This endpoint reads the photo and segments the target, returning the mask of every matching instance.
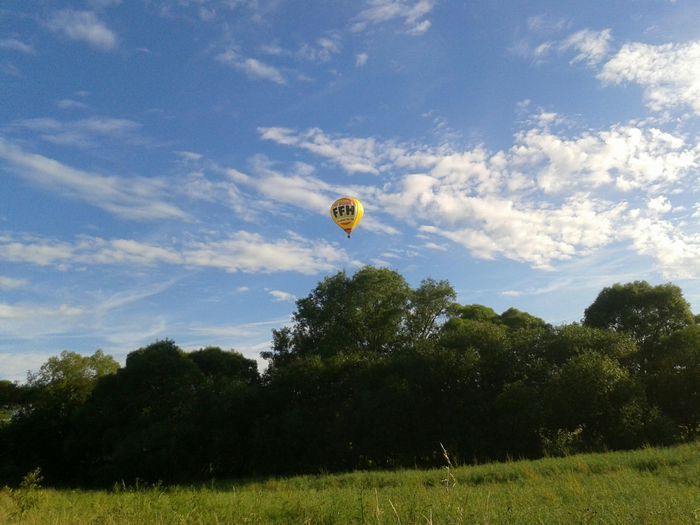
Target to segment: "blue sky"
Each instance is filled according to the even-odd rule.
[[[187,350],[214,344],[255,358],[269,346],[271,330],[288,322],[296,298],[306,296],[324,276],[370,264],[396,269],[415,287],[426,277],[450,280],[462,304],[481,303],[501,312],[512,305],[556,324],[577,321],[604,285],[640,279],[679,284],[696,312],[700,311],[700,180],[700,3],[694,0],[489,1],[387,0],[311,2],[276,0],[11,1],[0,4],[0,378],[18,379],[64,349],[89,354],[100,348],[121,360],[130,351],[160,338],[170,338]],[[366,216],[350,241],[328,218],[329,203],[346,194],[363,200]]]

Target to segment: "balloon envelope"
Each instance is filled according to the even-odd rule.
[[[337,225],[346,232],[349,238],[354,228],[357,226],[363,217],[364,211],[362,203],[357,199],[349,197],[344,197],[335,201],[330,207],[330,216]]]

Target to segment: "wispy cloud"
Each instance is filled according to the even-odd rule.
[[[286,79],[280,69],[260,61],[256,59],[242,56],[234,50],[230,49],[218,54],[216,59],[220,62],[234,69],[245,73],[248,77],[256,79],[268,80],[280,85],[286,84]]]
[[[22,119],[12,122],[11,127],[15,129],[28,130],[37,133],[41,139],[52,143],[81,148],[89,148],[96,145],[98,139],[118,140],[134,144],[142,144],[148,141],[137,133],[142,127],[140,123],[127,119],[97,116],[73,121],[61,121],[54,118],[40,118]],[[58,103],[60,108],[85,108],[86,106],[80,102],[71,100],[63,100]]]
[[[82,102],[71,99],[62,99],[57,102],[57,106],[61,109],[87,109],[88,105]]]
[[[57,307],[36,306],[12,305],[0,303],[0,320],[10,320],[33,319],[48,317],[70,317],[82,315],[84,310],[66,305],[61,305]]]
[[[609,54],[613,38],[611,29],[599,30],[583,29],[562,38],[558,35],[550,34],[558,32],[567,25],[561,24],[555,26],[533,30],[531,35],[519,41],[511,48],[516,54],[533,60],[537,63],[541,63],[553,55],[569,54],[572,50],[575,54],[570,63],[583,63],[589,66],[594,66],[602,62]],[[545,33],[551,38],[541,42],[541,37]],[[535,23],[532,27],[539,27]]]
[[[269,290],[268,292],[270,296],[272,296],[276,302],[293,302],[296,300],[296,296],[287,292],[282,291],[278,290]]]
[[[0,49],[3,49],[20,52],[21,53],[34,55],[36,52],[33,46],[22,41],[16,39],[10,38],[5,39],[0,39]]]
[[[46,25],[51,31],[60,34],[69,39],[88,43],[93,48],[104,51],[109,51],[115,49],[118,44],[118,39],[115,33],[106,26],[97,16],[93,11],[79,11],[68,9],[53,12],[51,17],[47,20]]]
[[[69,267],[73,265],[150,266],[165,264],[191,268],[216,268],[227,272],[262,273],[290,272],[313,275],[334,270],[340,264],[352,260],[345,251],[323,240],[307,240],[290,232],[285,239],[269,240],[256,233],[240,231],[214,239],[193,241],[187,240],[171,245],[157,245],[131,239],[105,239],[97,237],[82,236],[74,242],[69,242],[37,237],[0,234],[0,261],[47,266]]]
[[[375,143],[373,139],[330,137],[320,130],[316,128],[301,132],[286,128],[276,127],[258,128],[262,138],[279,144],[301,148],[323,157],[333,160],[350,173],[368,173],[379,174],[378,165],[379,160],[375,147]]]
[[[325,241],[311,241],[296,237],[270,241],[255,233],[240,231],[222,239],[204,242],[193,242],[185,248],[183,253],[185,264],[193,266],[216,268],[229,272],[263,273],[290,272],[311,275],[334,270],[340,263],[350,259],[344,251]]]
[[[188,220],[188,214],[175,205],[164,200],[167,186],[163,181],[153,178],[132,177],[128,179],[115,176],[107,176],[70,167],[60,162],[42,155],[27,152],[23,149],[0,138],[0,160],[4,160],[9,166],[11,172],[39,187],[63,193],[67,196],[81,200],[122,218],[133,220],[173,219]]]
[[[572,63],[583,62],[589,65],[594,65],[600,63],[608,55],[612,39],[612,33],[610,29],[606,29],[601,31],[594,31],[586,29],[577,32],[567,37],[560,45],[560,49],[564,51],[572,49],[577,52],[576,56],[572,59]]]
[[[340,36],[336,34],[319,38],[312,44],[308,43],[302,44],[296,54],[297,57],[306,60],[319,63],[327,62],[331,59],[333,55],[337,54],[341,51]]]
[[[19,279],[0,276],[0,289],[15,289],[23,287],[27,285],[28,281],[24,279]]]
[[[406,2],[399,0],[368,0],[366,8],[355,17],[350,30],[356,32],[364,31],[370,26],[397,20],[403,20],[405,33],[412,35],[420,35],[426,32],[431,26],[431,22],[426,17],[433,11],[434,1],[430,0],[420,0],[416,2]]]

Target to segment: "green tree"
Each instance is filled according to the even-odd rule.
[[[32,405],[34,409],[45,408],[53,411],[58,410],[61,415],[66,415],[74,410],[86,401],[100,378],[117,372],[119,365],[112,357],[99,350],[90,356],[84,356],[74,352],[63,351],[58,357],[52,357],[47,360],[36,373],[29,372],[27,379],[28,388],[34,393]]]
[[[451,317],[454,317],[467,320],[486,322],[499,323],[499,316],[492,308],[478,304],[462,305],[454,304],[450,310]]]
[[[197,441],[197,430],[194,425],[197,402],[197,390],[204,381],[204,375],[193,361],[170,340],[163,340],[132,352],[127,356],[126,365],[115,374],[103,378],[96,386],[91,397],[82,410],[77,425],[77,431],[72,437],[69,448],[71,461],[79,465],[81,476],[96,481],[132,480],[136,479],[172,481],[186,474],[193,475],[197,470],[196,457],[190,453]]]
[[[224,351],[218,347],[207,347],[202,349],[186,354],[187,358],[194,362],[205,377],[213,381],[222,380],[227,382],[234,381],[240,381],[248,385],[258,384],[260,378],[256,360],[245,358],[241,353],[234,351]]]
[[[545,321],[526,312],[523,312],[515,308],[510,308],[503,312],[498,318],[500,322],[512,330],[545,328],[548,326]]]
[[[202,381],[197,383],[196,392],[196,404],[193,411],[193,424],[197,437],[193,439],[189,452],[195,476],[229,477],[249,474],[253,467],[254,455],[249,452],[253,446],[249,441],[250,431],[258,412],[257,400],[259,393],[260,378],[255,360],[247,358],[235,351],[224,351],[217,347],[209,347],[186,354],[186,358],[194,362],[205,377]]]
[[[636,281],[628,284],[617,284],[603,289],[592,304],[585,311],[583,324],[592,327],[624,332],[632,336],[642,349],[650,349],[662,337],[687,326],[695,323],[693,314],[679,287],[669,284],[654,286],[645,281]]]
[[[594,352],[587,351],[574,356],[566,362],[552,378],[545,390],[545,397],[549,413],[548,427],[552,434],[563,431],[578,436],[577,441],[572,443],[573,448],[570,452],[634,446],[640,446],[642,437],[640,433],[644,426],[643,393],[635,384],[628,371],[609,356]]]
[[[17,471],[24,472],[40,466],[49,481],[61,480],[71,468],[70,462],[66,461],[63,455],[63,448],[68,435],[73,432],[75,416],[90,396],[100,379],[115,373],[119,367],[118,363],[111,357],[99,350],[89,357],[72,352],[63,351],[58,357],[51,357],[41,367],[38,372],[28,374],[27,383],[21,389],[23,393],[23,401],[13,418],[11,426],[8,430],[11,443],[13,462]]]
[[[618,362],[628,364],[636,357],[637,347],[633,339],[626,332],[613,332],[601,329],[584,326],[575,323],[561,326],[554,329],[550,338],[544,348],[546,358],[553,367],[560,367],[576,356],[586,353],[595,353],[607,356]]]
[[[456,294],[451,285],[446,281],[436,281],[432,279],[424,279],[418,288],[412,291],[406,314],[407,335],[409,343],[427,340],[433,340],[438,337],[441,322],[454,305]]]
[[[9,422],[12,418],[13,413],[18,409],[22,398],[22,391],[18,385],[8,380],[0,380],[0,426]]]
[[[310,356],[331,357],[341,353],[354,352],[369,352],[379,355],[387,355],[436,338],[443,318],[453,303],[455,292],[446,281],[424,280],[417,289],[412,290],[401,275],[391,270],[365,267],[350,277],[343,271],[326,278],[307,296],[297,301],[297,308],[293,316],[293,326],[273,331],[273,343],[271,351],[262,353],[264,358],[271,360],[271,367],[283,365],[293,359]]]
[[[692,325],[677,331],[662,339],[653,371],[648,380],[650,397],[678,426],[683,437],[687,439],[697,438],[700,434],[700,326]]]

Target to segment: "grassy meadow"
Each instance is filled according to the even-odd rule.
[[[650,448],[638,451],[597,454],[427,470],[408,470],[392,472],[364,472],[210,484],[202,487],[116,487],[111,491],[55,490],[29,487],[0,490],[0,524],[88,524],[92,525],[131,524],[374,524],[497,524],[534,523],[677,524],[700,523],[700,442],[671,448]]]

